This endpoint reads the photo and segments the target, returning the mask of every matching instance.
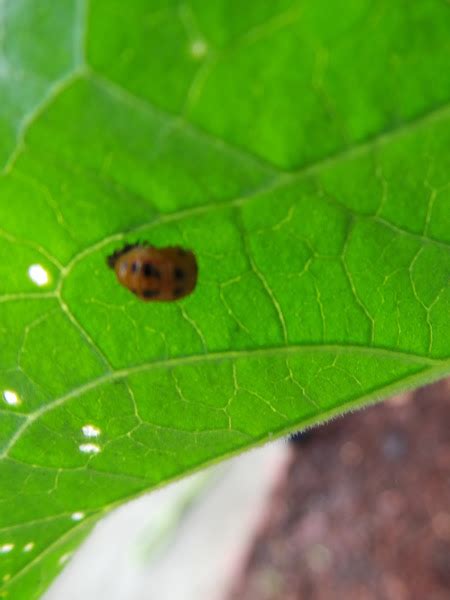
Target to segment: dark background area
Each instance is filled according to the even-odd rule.
[[[228,600],[449,600],[450,593],[450,380],[446,380],[334,421],[291,440],[291,460],[272,496],[265,519],[255,538],[243,571]]]

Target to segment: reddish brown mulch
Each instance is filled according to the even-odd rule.
[[[292,445],[292,460],[285,478],[272,497],[266,521],[255,539],[246,567],[228,600],[450,600],[450,388],[448,380],[337,420],[313,431]]]

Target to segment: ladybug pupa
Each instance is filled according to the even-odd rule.
[[[113,269],[120,284],[127,288],[138,297],[144,301],[174,301],[189,295],[195,289],[198,271],[196,257],[192,251],[177,247],[156,248],[144,242],[140,242],[133,244],[128,244],[107,257],[107,265]]]

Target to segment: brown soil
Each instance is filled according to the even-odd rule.
[[[334,421],[315,430],[291,443],[292,460],[285,476],[272,496],[266,519],[255,539],[245,569],[227,600],[450,600],[450,381],[445,381]]]

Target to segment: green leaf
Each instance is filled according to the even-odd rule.
[[[448,76],[450,9],[446,1],[330,0],[225,1],[115,0],[0,0],[0,397],[0,479],[0,597],[29,600],[40,595],[96,520],[121,502],[211,462],[449,372],[450,174],[450,80]],[[159,246],[181,245],[195,250],[200,268],[197,290],[179,303],[142,303],[118,285],[104,258],[112,251],[140,238]]]

